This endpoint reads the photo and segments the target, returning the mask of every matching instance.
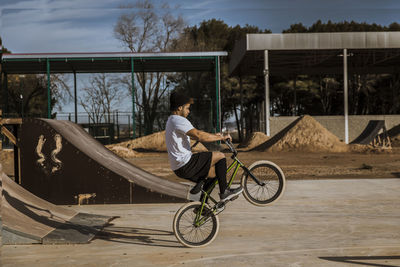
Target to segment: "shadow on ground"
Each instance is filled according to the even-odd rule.
[[[111,224],[104,228],[101,232],[96,235],[95,239],[99,239],[117,243],[134,244],[150,246],[167,247],[174,247],[179,248],[184,247],[176,240],[172,231],[167,231],[155,229],[142,228],[122,227],[116,227]]]
[[[318,257],[321,259],[331,261],[353,264],[365,266],[370,266],[389,267],[398,267],[399,265],[386,264],[387,261],[399,260],[399,264],[400,262],[400,256],[346,256],[342,257]],[[370,263],[367,261],[381,261],[383,262],[375,263]]]

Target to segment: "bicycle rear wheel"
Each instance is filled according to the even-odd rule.
[[[280,198],[283,193],[285,189],[285,177],[283,172],[280,167],[272,162],[263,160],[254,163],[249,167],[249,171],[263,184],[260,185],[254,181],[248,173],[244,173],[241,179],[241,183],[243,188],[244,188],[243,193],[246,199],[251,203],[258,206],[265,206],[270,204],[276,201]]]
[[[201,208],[201,202],[190,202],[180,208],[175,215],[173,223],[173,230],[176,237],[180,243],[187,247],[203,247],[209,244],[214,240],[217,235],[219,228],[219,221],[218,216],[213,213],[207,206],[204,206],[200,219],[197,220],[202,222],[196,225],[196,218],[199,208]]]

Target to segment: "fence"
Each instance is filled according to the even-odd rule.
[[[104,144],[119,142],[133,138],[132,114],[128,112],[117,112],[117,111],[101,117],[98,121],[93,120],[94,116],[87,113],[77,113],[77,122],[94,137]],[[363,130],[370,120],[385,120],[387,130],[400,125],[400,115],[355,115],[349,117],[349,137],[350,141],[357,137]],[[341,139],[344,139],[344,116],[313,116],[319,123]],[[299,117],[295,116],[283,116],[281,117],[271,117],[271,135],[274,135],[293,121]],[[203,129],[209,132],[213,130],[209,120],[207,120],[203,117],[192,117],[191,120],[196,128]],[[168,114],[160,113],[157,120],[154,124],[153,132],[164,130],[165,124]],[[75,122],[75,113],[57,113],[56,119],[61,120],[67,120]],[[236,141],[238,138],[235,133],[237,131],[236,122],[225,122],[224,128],[233,134]],[[136,115],[136,138],[145,135],[144,130],[140,130],[141,125],[139,123],[138,115]],[[8,139],[0,135],[3,142],[3,148],[11,148],[13,144],[9,144]],[[19,117],[18,114],[3,114],[3,117]],[[264,120],[259,130],[264,132]],[[203,124],[199,123],[201,119]]]
[[[95,138],[104,144],[108,144],[110,143],[117,142],[129,139],[133,137],[132,113],[126,112],[120,112],[116,111],[111,113],[103,114],[99,115],[87,113],[77,113],[76,117],[74,113],[57,113],[56,118],[58,120],[66,120],[78,123],[90,134]]]

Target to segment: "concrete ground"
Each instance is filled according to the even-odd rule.
[[[220,216],[220,230],[215,241],[205,248],[193,249],[182,247],[177,241],[172,231],[172,221],[175,213],[182,204],[104,205],[75,206],[71,207],[84,212],[118,216],[98,237],[89,244],[77,245],[16,245],[3,246],[1,255],[3,266],[173,266],[308,266],[400,266],[400,179],[358,179],[356,180],[304,180],[288,181],[284,196],[276,203],[268,207],[256,207],[248,203],[242,196],[230,204]]]

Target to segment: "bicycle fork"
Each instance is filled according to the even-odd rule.
[[[210,214],[206,214],[202,215],[207,201],[210,199],[214,204],[214,206],[210,208],[208,212],[217,215],[222,212],[225,208],[225,204],[234,199],[229,200],[225,202],[217,201],[212,197],[207,192],[202,190],[203,194],[202,203],[199,209],[196,214],[195,220],[194,221],[194,225],[198,227],[202,225],[211,219]]]
[[[260,180],[256,178],[258,177],[255,177],[247,167],[243,166],[242,167],[243,169],[246,173],[248,175],[260,186],[265,186],[265,183],[260,181]]]
[[[251,178],[260,186],[264,186],[265,184],[266,183],[262,182],[254,176],[251,172],[236,156],[232,156],[233,162],[227,170],[228,173],[234,166],[235,168],[234,173],[233,173],[229,183],[229,187],[232,184],[234,176],[236,176],[236,174],[240,166],[243,169],[246,174],[246,175],[250,175]]]

